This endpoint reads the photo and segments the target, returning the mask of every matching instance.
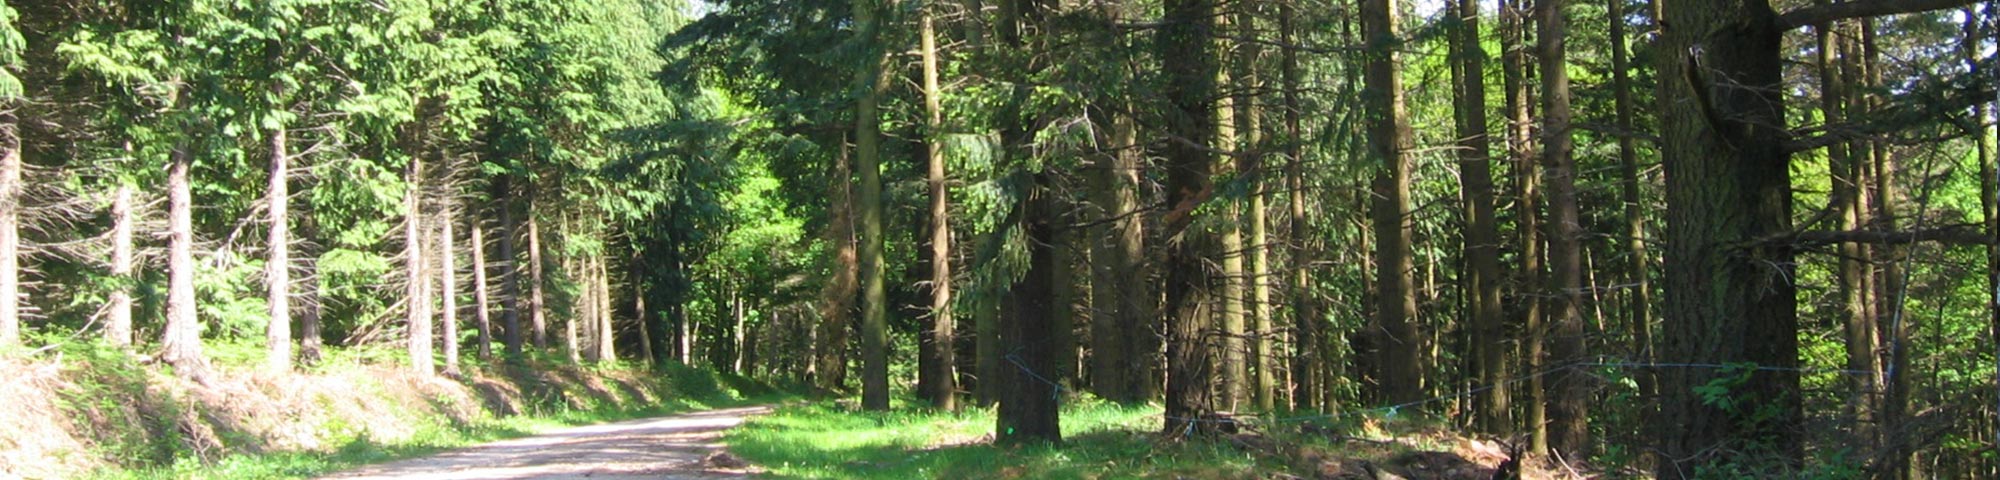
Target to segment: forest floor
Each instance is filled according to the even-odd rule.
[[[495,479],[518,478],[559,479],[563,478],[699,480],[746,477],[748,473],[742,463],[723,451],[719,442],[724,431],[744,422],[748,417],[769,412],[771,407],[760,406],[722,409],[564,429],[532,436],[459,449],[430,456],[377,465],[336,474],[324,478],[354,480],[409,479]]]

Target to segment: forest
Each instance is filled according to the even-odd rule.
[[[998,445],[1065,445],[1067,404],[1148,406],[1146,433],[1158,442],[1229,442],[1249,431],[1305,431],[1362,419],[1420,418],[1463,437],[1494,439],[1570,475],[1657,478],[2000,478],[2000,64],[1999,0],[0,0],[0,358],[58,363],[75,344],[110,349],[192,384],[323,369],[344,351],[420,376],[458,377],[487,366],[581,365],[663,372],[689,367],[859,397],[852,410],[990,411],[986,440]]]

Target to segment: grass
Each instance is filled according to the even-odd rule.
[[[732,452],[768,470],[766,477],[780,479],[1084,479],[1263,478],[1260,472],[1284,470],[1283,464],[1242,451],[1223,440],[1167,442],[1157,435],[1159,408],[1154,406],[1131,407],[1084,399],[1067,403],[1062,413],[1065,442],[1062,446],[1036,445],[1007,448],[990,444],[995,412],[989,408],[952,413],[917,409],[902,401],[893,412],[858,412],[846,402],[822,402],[784,407],[768,416],[755,418],[725,436]]]

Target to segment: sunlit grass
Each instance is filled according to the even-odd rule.
[[[1085,399],[1067,403],[1061,416],[1066,441],[1061,446],[1039,445],[1005,448],[992,445],[993,409],[970,409],[957,413],[924,410],[904,405],[891,412],[862,412],[836,401],[786,407],[732,431],[726,438],[732,452],[767,470],[771,479],[984,479],[1261,478],[1257,472],[1283,468],[1278,465],[1259,464],[1260,460],[1222,441],[1165,441],[1157,433],[1160,409],[1155,406],[1123,406]]]

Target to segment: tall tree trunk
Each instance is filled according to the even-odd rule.
[[[196,312],[197,307],[194,277],[196,267],[193,257],[192,197],[190,175],[192,156],[186,145],[177,145],[172,152],[168,175],[169,205],[169,283],[166,310],[166,323],[162,330],[160,360],[173,367],[179,376],[202,383],[208,383],[209,365],[204,353],[200,334],[201,328]]]
[[[1645,210],[1642,201],[1642,180],[1636,139],[1629,135],[1620,135],[1617,140],[1621,182],[1620,186],[1626,237],[1625,252],[1626,311],[1632,336],[1630,350],[1640,363],[1651,363],[1654,356],[1651,330],[1653,321],[1649,252],[1645,244],[1646,234]],[[1606,0],[1611,49],[1614,105],[1617,127],[1630,132],[1635,128],[1633,90],[1627,45],[1625,0]],[[1657,394],[1653,370],[1631,372],[1636,378],[1641,399],[1641,422],[1653,413],[1651,402]]]
[[[729,334],[731,342],[729,372],[737,374],[743,374],[745,370],[746,325],[747,319],[745,299],[739,288],[732,288],[728,298],[728,304],[732,321]]]
[[[934,24],[935,10],[926,7],[921,14],[921,41],[923,72],[923,83],[928,132],[926,149],[929,202],[929,229],[928,248],[930,271],[928,288],[930,293],[929,330],[923,337],[930,364],[924,384],[928,389],[924,394],[935,407],[947,411],[956,411],[956,386],[953,366],[955,355],[955,321],[951,307],[952,296],[951,273],[951,238],[948,192],[944,152],[941,143],[944,132],[943,114],[939,81],[940,71]]]
[[[444,360],[443,372],[456,377],[459,372],[459,315],[456,254],[457,245],[454,228],[455,195],[448,190],[442,200],[437,217],[438,221],[437,257],[439,262],[437,275],[440,282],[439,294],[442,301],[440,320],[441,328],[442,355]],[[448,179],[452,176],[447,173],[444,177]]]
[[[1128,350],[1129,336],[1141,335],[1140,331],[1128,329],[1126,309],[1137,302],[1132,297],[1143,294],[1128,291],[1132,284],[1126,277],[1139,276],[1125,251],[1119,249],[1124,239],[1122,233],[1129,230],[1118,204],[1122,172],[1118,158],[1135,138],[1130,120],[1119,113],[1106,113],[1113,116],[1109,143],[1112,150],[1095,157],[1096,164],[1086,171],[1094,225],[1089,234],[1091,251],[1090,362],[1091,391],[1101,398],[1118,403],[1136,403],[1134,370],[1139,367]]]
[[[646,258],[642,249],[636,243],[633,248],[633,255],[628,273],[634,308],[636,329],[639,336],[640,358],[643,366],[656,367],[660,365],[654,340],[655,315],[648,311],[647,300],[649,293],[645,272]]]
[[[858,79],[864,90],[856,108],[856,167],[858,175],[859,259],[862,296],[862,353],[863,409],[883,411],[889,408],[887,305],[884,256],[884,210],[882,194],[879,103],[887,87],[890,76],[884,74],[883,46],[879,44],[881,24],[876,18],[876,1],[860,0],[853,7],[858,31],[870,53]]]
[[[1846,369],[1859,372],[1874,372],[1874,329],[1868,305],[1872,296],[1866,286],[1868,245],[1847,241],[1839,246],[1839,266],[1837,271],[1847,354]],[[1832,175],[1830,201],[1835,202],[1841,230],[1864,229],[1865,189],[1861,187],[1860,169],[1845,142],[1828,146],[1829,170]],[[1840,74],[1842,60],[1840,52],[1844,34],[1835,34],[1828,25],[1816,27],[1822,118],[1827,125],[1834,125],[1847,121],[1846,79]],[[1844,406],[1846,416],[1853,420],[1852,445],[1861,456],[1871,454],[1875,450],[1874,415],[1873,401],[1868,400],[1876,393],[1874,374],[1846,375],[1851,394]]]
[[[595,257],[595,276],[598,294],[596,298],[598,316],[597,320],[598,324],[596,331],[599,335],[596,344],[600,361],[607,362],[617,362],[616,335],[612,297],[612,285],[610,280],[608,263],[609,255],[608,247],[610,241],[608,232],[603,242],[607,246],[606,250]]]
[[[830,177],[828,241],[833,244],[834,256],[832,276],[826,283],[816,348],[816,374],[819,388],[831,391],[845,391],[847,356],[847,336],[854,319],[859,270],[857,244],[854,233],[853,210],[855,206],[851,196],[851,172],[846,137],[842,136]],[[686,324],[677,317],[677,326]],[[681,351],[684,358],[687,351],[684,347]]]
[[[1061,330],[1069,327],[1060,290],[1068,288],[1067,267],[1061,264],[1064,234],[1061,199],[1053,187],[1053,175],[1046,164],[1030,167],[1028,154],[1034,131],[1024,112],[1029,95],[1025,83],[1016,83],[1011,99],[1004,108],[1001,139],[1007,162],[1026,183],[1020,188],[1010,221],[1017,221],[1026,242],[1029,257],[1027,271],[1006,290],[998,340],[1008,349],[1001,370],[995,438],[1000,445],[1033,442],[1060,443],[1061,437],[1057,399],[1062,389],[1064,352],[1074,350],[1074,336]],[[1036,52],[1041,43],[1028,43],[1026,31],[1042,19],[1040,0],[1008,0],[1001,5],[998,23],[1004,47],[1015,51]],[[1030,77],[1033,72],[1021,72],[1019,79]]]
[[[428,295],[428,275],[424,266],[427,259],[424,255],[425,230],[422,218],[423,164],[419,154],[413,154],[406,169],[406,186],[404,202],[405,216],[404,232],[406,241],[404,256],[406,263],[406,292],[405,296],[408,339],[407,348],[412,369],[420,375],[430,375],[434,371],[432,322]]]
[[[579,364],[586,360],[595,360],[595,350],[585,348],[581,343],[593,337],[586,332],[580,332],[583,323],[588,322],[594,325],[594,320],[590,311],[595,305],[593,293],[594,283],[584,277],[585,268],[579,265],[579,260],[573,256],[565,255],[559,262],[563,277],[574,281],[580,290],[570,298],[568,315],[564,327],[564,340],[563,351],[572,364]],[[560,238],[567,238],[575,232],[559,230]]]
[[[134,239],[133,186],[122,182],[115,190],[111,213],[114,224],[112,235],[112,252],[109,273],[118,281],[117,286],[110,294],[106,333],[106,341],[111,345],[122,348],[129,347],[133,341],[133,303],[132,290],[138,279],[134,273]]]
[[[1509,370],[1505,354],[1506,336],[1500,287],[1502,283],[1499,262],[1499,238],[1494,202],[1491,144],[1487,129],[1485,65],[1487,57],[1480,36],[1478,3],[1470,0],[1456,0],[1454,7],[1461,26],[1451,38],[1457,43],[1458,87],[1461,97],[1457,107],[1459,160],[1469,219],[1464,254],[1471,270],[1469,282],[1475,369],[1480,387],[1489,387],[1474,396],[1480,431],[1492,434],[1503,434],[1512,430],[1507,380]]]
[[[1062,439],[1057,399],[1062,388],[1057,382],[1061,378],[1060,351],[1075,348],[1059,341],[1063,305],[1057,301],[1057,286],[1069,280],[1060,278],[1066,271],[1057,263],[1058,249],[1067,248],[1060,243],[1057,200],[1051,187],[1052,175],[1045,171],[1032,173],[1033,181],[1016,206],[1024,211],[1020,218],[1029,249],[1029,269],[1006,295],[1013,308],[1001,327],[1001,342],[1011,347],[1005,358],[1008,364],[1002,367],[1004,384],[999,397],[995,441],[1002,444],[1033,442],[1060,443]]]
[[[528,282],[529,295],[528,310],[532,332],[533,345],[539,350],[546,350],[548,345],[545,267],[543,260],[543,245],[541,239],[537,210],[537,189],[532,183],[529,187],[527,206],[525,212],[527,228],[528,260],[527,270],[529,275]]]
[[[1153,398],[1157,390],[1155,309],[1158,291],[1151,287],[1145,261],[1144,219],[1139,214],[1139,175],[1144,166],[1145,148],[1138,143],[1138,126],[1130,105],[1120,98],[1099,107],[1103,117],[1110,123],[1107,150],[1096,157],[1097,164],[1085,172],[1095,226],[1090,234],[1092,361],[1091,370],[1092,388],[1099,397],[1118,403],[1138,403]],[[1114,24],[1130,14],[1131,2],[1104,3],[1103,14],[1107,24]],[[1120,42],[1114,31],[1105,30],[1102,42]]]
[[[976,302],[977,307],[973,313],[974,322],[975,348],[974,378],[975,398],[980,406],[989,406],[998,402],[1004,385],[1001,380],[1000,325],[1000,311],[1004,308],[998,297],[1004,292],[997,286],[985,285]],[[987,241],[1001,241],[994,235]]]
[[[1792,248],[1789,244],[1757,241],[1791,232],[1791,191],[1780,70],[1781,30],[1769,5],[1764,0],[1692,0],[1666,3],[1662,41],[1658,66],[1667,198],[1667,293],[1661,362],[1680,364],[1753,364],[1758,369],[1661,369],[1662,412],[1655,417],[1655,433],[1662,443],[1657,475],[1670,478],[1703,468],[1775,466],[1788,469],[1803,456],[1797,430],[1801,422],[1796,309]],[[1698,390],[1720,382],[1728,386],[1729,408],[1705,398]],[[1733,457],[1727,453],[1758,444],[1773,454],[1761,458]]]
[[[287,133],[282,127],[271,131],[268,139],[269,155],[269,175],[266,199],[268,235],[267,240],[268,256],[265,267],[268,313],[266,333],[266,368],[281,372],[291,370],[292,363],[291,348],[290,275],[288,210],[289,200],[288,177],[289,159]]]
[[[1052,224],[1054,245],[1051,252],[1055,269],[1051,276],[1053,283],[1050,301],[1052,305],[1050,327],[1047,331],[1052,345],[1049,362],[1053,367],[1051,378],[1067,388],[1079,384],[1078,362],[1081,354],[1077,334],[1079,312],[1078,305],[1085,300],[1088,284],[1078,285],[1079,269],[1086,268],[1089,260],[1087,253],[1080,250],[1075,231],[1065,226],[1079,223],[1069,212],[1074,210],[1065,196],[1051,199],[1050,213],[1056,217],[1045,221]],[[1052,187],[1043,195],[1058,196]]]
[[[1886,343],[1885,392],[1881,413],[1882,445],[1886,450],[1876,471],[1876,478],[1901,480],[1918,476],[1913,458],[1917,439],[1908,418],[1914,384],[1911,371],[1912,330],[1906,312],[1908,247],[1901,245],[1883,245],[1876,250],[1879,269],[1877,284],[1877,324]],[[1897,178],[1900,168],[1885,142],[1871,139],[1865,151],[1873,166],[1876,197],[1876,215],[1870,228],[1880,231],[1899,231],[1901,204],[1907,201]],[[1876,23],[1869,17],[1860,20],[1864,92],[1872,92],[1885,88],[1878,44]],[[1862,94],[1859,99],[1865,107],[1858,112],[1875,111],[1885,102],[1876,94]]]
[[[308,292],[304,302],[300,306],[302,310],[299,320],[300,326],[299,332],[300,342],[299,362],[308,366],[317,365],[322,357],[322,345],[321,316],[320,296],[317,289]]]
[[[1550,264],[1553,275],[1553,315],[1555,339],[1552,364],[1571,365],[1584,360],[1585,329],[1582,308],[1583,294],[1592,288],[1585,282],[1581,219],[1579,213],[1573,138],[1570,125],[1572,118],[1566,47],[1567,31],[1563,0],[1537,0],[1540,19],[1538,40],[1543,95],[1542,104],[1543,163],[1549,189],[1550,233]],[[1545,393],[1543,398],[1554,397],[1549,410],[1550,447],[1565,459],[1585,459],[1590,455],[1588,419],[1588,403],[1591,398],[1587,372],[1572,367],[1551,373],[1553,390]]]
[[[1524,359],[1526,372],[1539,372],[1543,369],[1542,348],[1542,262],[1539,212],[1539,174],[1534,157],[1531,106],[1534,102],[1529,80],[1526,40],[1527,20],[1522,0],[1502,3],[1502,47],[1510,163],[1514,165],[1513,175],[1516,181],[1517,231],[1519,236],[1521,265],[1518,283],[1523,290],[1515,293],[1522,305],[1519,323],[1527,338],[1519,355]],[[1547,451],[1546,411],[1542,375],[1531,375],[1528,380],[1525,425],[1530,434],[1530,451],[1538,453]]]
[[[21,141],[15,109],[18,102],[9,100],[0,105],[0,349],[21,345],[20,296],[20,277],[18,263],[20,255],[19,219],[22,209],[22,164]]]
[[[1317,359],[1324,347],[1321,338],[1321,321],[1318,317],[1313,296],[1310,273],[1312,256],[1309,243],[1311,226],[1306,215],[1306,193],[1303,164],[1304,146],[1300,92],[1302,85],[1297,43],[1297,0],[1285,0],[1279,5],[1280,41],[1283,46],[1281,63],[1284,133],[1289,214],[1289,279],[1287,296],[1290,300],[1293,327],[1295,331],[1292,371],[1295,378],[1293,395],[1295,410],[1310,411],[1332,403],[1318,401],[1323,397],[1321,377],[1324,367]]]
[[[1243,241],[1241,223],[1241,200],[1226,197],[1218,200],[1222,202],[1215,224],[1220,230],[1221,293],[1213,299],[1219,305],[1213,310],[1218,314],[1219,338],[1213,345],[1219,350],[1214,357],[1219,364],[1221,377],[1218,408],[1225,411],[1238,411],[1247,393],[1248,347],[1243,301],[1247,298],[1247,283],[1244,274]],[[1230,152],[1244,150],[1239,144],[1235,91],[1241,89],[1231,74],[1237,65],[1232,64],[1227,68],[1219,69],[1215,83],[1226,94],[1217,98],[1214,148]],[[1241,165],[1235,164],[1233,155],[1226,153],[1217,156],[1216,163],[1241,172]],[[1236,50],[1233,41],[1218,42],[1226,57]],[[1217,18],[1217,30],[1228,30],[1228,15]]]
[[[505,329],[503,340],[508,360],[518,361],[523,359],[524,332],[520,320],[520,267],[515,246],[515,234],[518,230],[512,206],[506,199],[513,197],[508,176],[503,174],[498,180],[494,188],[494,197],[501,221],[497,237],[499,256],[504,267],[500,283],[502,296],[502,325]]]
[[[1412,230],[1407,221],[1411,191],[1410,133],[1402,93],[1402,81],[1395,52],[1400,45],[1395,0],[1362,0],[1361,18],[1368,57],[1363,98],[1369,111],[1368,134],[1371,157],[1379,163],[1373,183],[1372,223],[1376,236],[1377,320],[1382,330],[1381,358],[1383,401],[1400,404],[1419,400],[1424,390],[1416,294],[1413,275]]]
[[[1986,305],[1989,324],[1988,339],[1989,349],[2000,346],[2000,150],[2000,137],[1996,137],[1996,131],[1986,125],[1990,113],[2000,113],[2000,97],[1991,103],[1981,102],[1974,106],[1973,116],[1981,125],[1976,144],[1977,161],[1981,178],[1981,201],[1986,238],[1990,243],[1986,247]],[[2000,6],[1988,1],[1988,17],[1982,18],[1972,6],[1965,9],[1966,25],[1961,48],[1968,66],[1968,76],[1972,78],[1990,78],[1991,73],[1979,65],[1982,37],[1983,27],[1999,19],[1992,16],[2000,14]],[[1989,403],[1986,407],[1992,409],[1986,419],[1989,430],[2000,427],[2000,405]],[[1979,467],[1989,476],[1993,476],[1995,465],[1991,459]],[[1984,431],[1989,442],[2000,442],[2000,431]],[[2000,402],[2000,392],[1995,392],[1996,396],[1990,402]],[[1996,383],[2000,383],[2000,369],[1996,369]],[[2000,362],[2000,353],[1996,353],[1995,360]]]
[[[1167,133],[1182,140],[1166,144],[1167,179],[1166,192],[1168,208],[1161,235],[1166,243],[1165,274],[1167,383],[1163,432],[1172,435],[1215,432],[1217,425],[1203,420],[1215,410],[1209,391],[1211,372],[1203,339],[1205,324],[1202,313],[1207,281],[1201,251],[1188,236],[1201,234],[1187,227],[1197,207],[1212,195],[1212,154],[1194,143],[1215,138],[1214,79],[1220,67],[1211,37],[1215,32],[1216,5],[1213,0],[1168,0],[1165,5],[1165,15],[1158,42],[1168,79],[1167,92],[1170,102]]]
[[[1261,52],[1256,40],[1255,3],[1238,3],[1234,19],[1239,36],[1233,73],[1237,86],[1233,101],[1237,129],[1241,138],[1241,171],[1249,183],[1246,215],[1248,235],[1246,250],[1237,256],[1248,261],[1240,283],[1245,287],[1243,301],[1247,306],[1249,333],[1247,366],[1254,369],[1247,386],[1253,403],[1262,411],[1272,411],[1276,392],[1272,349],[1275,332],[1272,328],[1269,309],[1270,291],[1267,281],[1269,269],[1266,204],[1268,195],[1262,179],[1263,126],[1260,117],[1262,110],[1256,103],[1254,92],[1261,90],[1261,80],[1256,74],[1256,64]]]
[[[468,243],[465,248],[470,252],[472,259],[473,281],[472,289],[474,296],[475,319],[477,332],[477,357],[483,361],[490,360],[493,335],[490,314],[489,283],[484,248],[483,223],[476,207],[466,208],[468,224],[470,228]]]

